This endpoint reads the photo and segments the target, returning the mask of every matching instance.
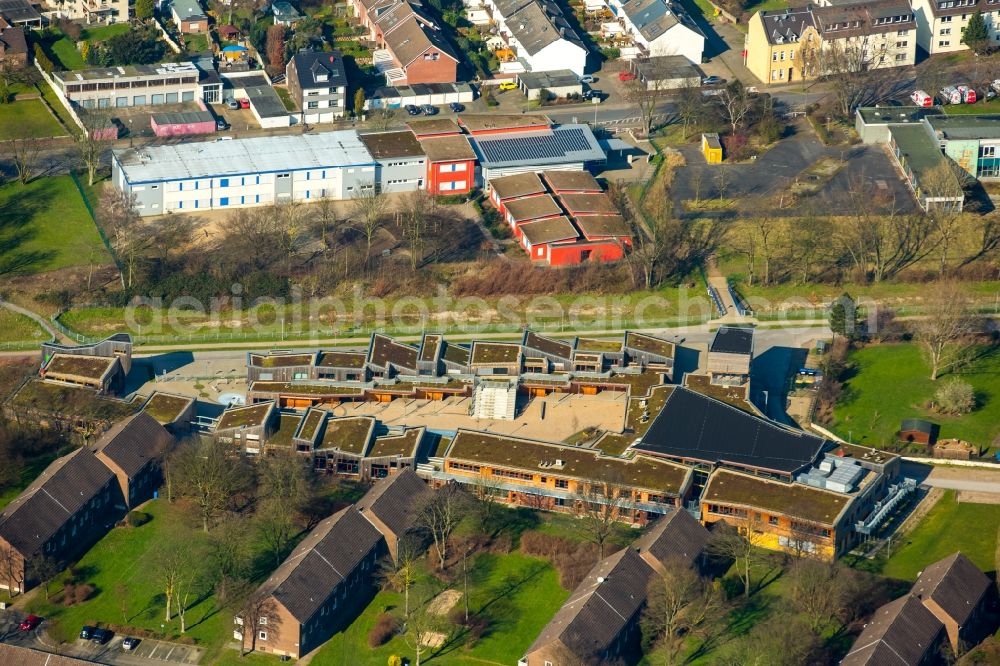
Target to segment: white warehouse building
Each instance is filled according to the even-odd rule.
[[[211,141],[113,150],[112,159],[112,181],[119,190],[134,195],[136,207],[140,215],[147,216],[180,211],[222,209],[265,205],[287,201],[304,201],[323,198],[349,199],[361,191],[380,185],[376,161],[354,130],[311,134]]]

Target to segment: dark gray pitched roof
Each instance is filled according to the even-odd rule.
[[[373,514],[397,536],[404,533],[412,527],[415,512],[432,491],[424,481],[420,479],[412,469],[407,468],[397,474],[380,480],[357,502],[356,507],[363,514]]]
[[[314,88],[342,87],[348,84],[342,56],[338,49],[326,52],[299,52],[293,55],[292,59],[300,88],[304,90]],[[326,75],[329,79],[325,81],[316,80],[319,75]]]
[[[879,608],[864,629],[842,662],[840,666],[919,666],[930,650],[936,646],[944,626],[921,602],[911,595],[907,595]]]
[[[932,600],[946,612],[960,627],[964,625],[991,585],[989,578],[962,553],[958,552],[926,567],[912,588],[911,593],[922,601]]]
[[[647,586],[655,571],[633,549],[627,548],[598,562],[542,631],[527,652],[532,652],[556,641],[560,641],[582,661],[597,657],[610,647],[645,601]]]
[[[675,509],[672,513],[658,519],[648,531],[633,544],[638,553],[647,552],[661,563],[679,560],[691,565],[703,551],[709,539],[709,531],[685,509]]]
[[[95,453],[101,453],[109,459],[131,478],[135,476],[152,460],[158,457],[171,443],[173,438],[164,427],[146,412],[141,412],[118,423],[98,440],[93,449]]]
[[[649,453],[681,457],[715,463],[725,463],[788,473],[792,473],[812,463],[825,445],[825,440],[810,434],[784,426],[768,419],[751,414],[683,387],[676,387],[644,436],[635,448]]]
[[[73,515],[95,496],[114,477],[109,468],[97,459],[89,449],[81,448],[55,461],[22,493],[0,513],[0,536],[23,555],[32,555]]]
[[[321,522],[303,541],[262,586],[262,591],[270,594],[280,603],[302,624],[307,623],[323,604],[336,590],[339,584],[349,576],[382,539],[381,533],[352,506],[342,510]]]

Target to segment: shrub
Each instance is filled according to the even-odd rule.
[[[389,613],[383,613],[378,616],[375,624],[369,632],[368,637],[368,644],[370,648],[376,648],[387,643],[398,630],[400,625],[399,620]]]
[[[747,158],[750,152],[748,143],[748,139],[746,135],[742,134],[731,134],[723,137],[723,142],[726,156],[729,160],[736,161],[741,161]]]
[[[128,526],[133,528],[138,527],[147,523],[152,519],[150,514],[138,511],[130,511],[126,517],[126,523]]]
[[[402,659],[397,655],[390,655],[387,661],[387,666],[402,666]]]
[[[521,550],[524,554],[548,559],[560,574],[560,584],[564,589],[572,590],[583,580],[590,569],[598,560],[598,549],[595,544],[578,542],[565,538],[534,531],[524,532],[520,540]]]
[[[74,584],[69,582],[64,585],[62,602],[66,606],[72,606],[86,601],[93,596],[95,590],[94,586],[87,584]]]
[[[67,308],[72,304],[74,293],[67,289],[61,289],[42,292],[34,296],[34,300],[39,303],[51,305],[60,308]]]
[[[40,44],[34,44],[34,58],[45,72],[51,74],[54,69],[54,65],[47,55],[44,52]]]
[[[974,389],[969,383],[957,378],[953,378],[940,385],[936,391],[934,401],[936,409],[943,414],[956,415],[966,414],[972,411],[976,405]]]

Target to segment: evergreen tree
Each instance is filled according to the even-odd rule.
[[[154,0],[136,0],[134,8],[135,16],[137,19],[144,20],[152,18],[154,11]]]
[[[830,305],[829,314],[829,326],[835,337],[839,335],[849,340],[855,340],[859,335],[860,323],[857,305],[853,298],[846,291]]]
[[[355,117],[359,118],[363,115],[365,99],[364,90],[360,88],[355,91],[353,106],[353,110]]]
[[[976,53],[981,54],[987,52],[990,47],[990,38],[989,31],[984,19],[981,11],[977,10],[972,16],[963,31],[962,36],[962,43],[966,45]]]

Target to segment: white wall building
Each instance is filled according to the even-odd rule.
[[[516,61],[501,64],[501,72],[517,73],[526,71],[537,72],[569,69],[579,76],[584,75],[588,51],[583,41],[563,14],[558,4],[550,0],[484,0],[498,28],[498,34],[516,55]]]
[[[112,182],[119,190],[134,195],[139,214],[145,216],[182,211],[224,209],[265,205],[285,201],[305,201],[324,198],[349,199],[360,191],[376,186],[376,162],[354,130],[323,133],[200,142],[118,149],[112,153]]]
[[[631,38],[637,48],[635,52],[622,51],[624,57],[651,57],[673,55],[682,55],[695,64],[701,64],[705,41],[705,36],[695,22],[678,3],[672,3],[667,0],[629,0],[625,2],[618,0],[610,0],[609,7]]]
[[[963,30],[977,10],[981,11],[994,45],[1000,42],[1000,5],[994,0],[912,0],[917,26],[916,38],[919,45],[931,55],[967,49],[966,45],[962,43]],[[926,91],[933,95],[937,91]]]

